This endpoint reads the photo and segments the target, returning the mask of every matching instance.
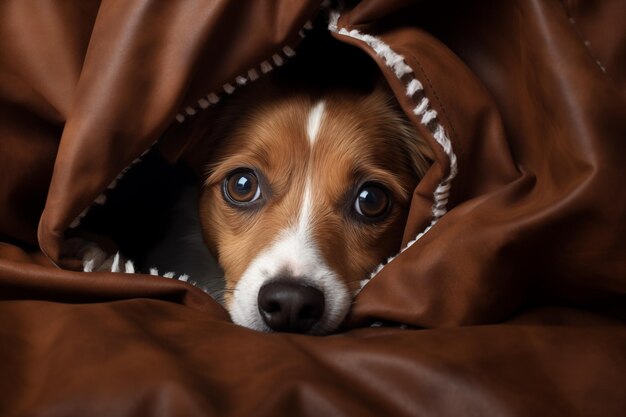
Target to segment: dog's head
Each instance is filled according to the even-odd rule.
[[[229,105],[216,133],[219,139],[211,155],[200,203],[200,214],[205,240],[217,256],[225,275],[227,291],[224,301],[235,323],[263,331],[281,331],[320,334],[335,330],[344,319],[359,284],[382,260],[398,251],[413,190],[429,164],[430,150],[394,103],[392,95],[380,86],[368,91],[350,91],[338,89],[323,92],[281,88],[255,87]]]

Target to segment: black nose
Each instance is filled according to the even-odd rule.
[[[323,293],[318,289],[290,280],[276,280],[264,285],[259,291],[258,300],[259,311],[265,322],[272,330],[284,332],[305,333],[315,325],[321,318],[324,312],[325,302]]]

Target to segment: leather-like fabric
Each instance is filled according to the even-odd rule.
[[[166,159],[190,158],[211,123],[212,111],[201,112],[179,125],[174,116],[280,51],[285,44],[297,48],[301,26],[318,15],[320,1],[167,1],[153,0],[40,2],[8,0],[0,4],[0,416],[196,416],[358,415],[621,416],[626,408],[626,333],[623,323],[626,306],[626,201],[624,163],[626,156],[626,6],[622,0],[495,0],[449,1],[367,0],[352,3],[340,14],[339,27],[376,35],[406,59],[451,140],[460,171],[452,184],[447,213],[424,236],[385,267],[357,296],[348,320],[339,335],[319,337],[259,333],[233,325],[224,309],[208,295],[186,283],[143,275],[74,272],[56,268],[68,226],[131,162],[157,141]],[[434,190],[449,172],[449,159],[413,112],[403,86],[375,52],[362,43],[336,33],[335,39],[359,47],[376,61],[411,119],[431,143],[437,159],[415,191],[403,239],[408,243],[428,225]],[[368,326],[375,322],[407,325],[406,329]]]

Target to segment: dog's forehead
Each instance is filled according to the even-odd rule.
[[[277,192],[282,193],[302,183],[302,178],[310,178],[325,190],[328,198],[335,199],[347,190],[365,181],[381,181],[398,190],[406,186],[393,186],[413,176],[407,161],[407,151],[398,139],[400,126],[397,116],[384,96],[373,94],[335,92],[330,94],[291,93],[271,96],[268,100],[246,101],[244,106],[230,108],[237,116],[214,155],[216,163],[207,183],[218,183],[230,172],[241,167],[256,169],[269,181]]]
[[[240,153],[245,152],[254,157],[265,160],[269,163],[277,159],[283,161],[287,155],[295,161],[309,158],[313,156],[317,159],[333,159],[343,162],[358,161],[380,152],[389,140],[393,132],[385,131],[384,121],[384,106],[380,103],[363,103],[367,98],[352,95],[343,97],[335,95],[309,96],[300,96],[294,95],[262,105],[255,106],[243,123],[239,126],[234,143]]]

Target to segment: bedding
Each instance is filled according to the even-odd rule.
[[[298,415],[497,416],[622,416],[626,407],[626,254],[624,168],[626,124],[626,7],[622,0],[473,1],[369,0],[348,3],[275,0],[161,2],[156,0],[42,2],[11,0],[0,3],[0,416],[294,416]],[[221,305],[201,288],[179,280],[144,273],[80,272],[80,265],[65,256],[64,243],[88,225],[99,224],[98,238],[123,247],[136,239],[133,216],[147,218],[162,207],[162,201],[116,210],[116,194],[133,185],[133,176],[156,158],[161,181],[175,176],[168,166],[196,166],[221,101],[301,53],[304,42],[314,42],[320,32],[364,52],[377,64],[405,112],[434,150],[436,159],[414,192],[400,253],[367,278],[340,333],[323,337],[257,332],[234,325]],[[94,220],[104,209],[113,210],[114,223]],[[359,71],[357,66],[337,70]]]

